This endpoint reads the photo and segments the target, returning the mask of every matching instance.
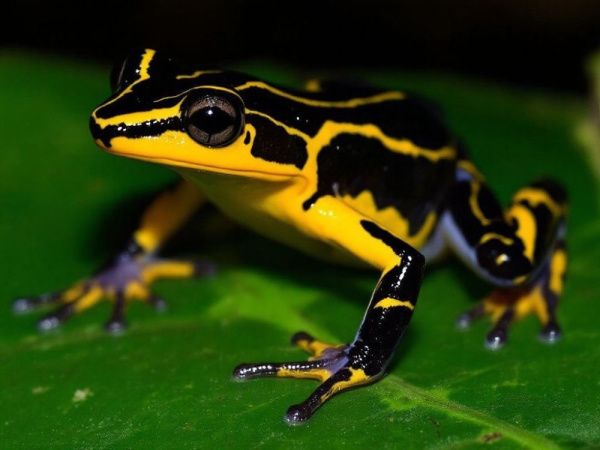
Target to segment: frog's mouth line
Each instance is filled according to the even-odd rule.
[[[151,157],[143,156],[138,154],[119,151],[115,151],[110,147],[106,147],[96,139],[96,144],[109,153],[156,164],[187,169],[238,176],[245,176],[251,178],[258,178],[270,181],[288,181],[290,178],[300,176],[297,173],[283,174],[254,170],[238,169],[233,169],[214,165],[193,163],[172,158],[158,157]]]

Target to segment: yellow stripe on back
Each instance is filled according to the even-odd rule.
[[[286,92],[261,81],[250,81],[234,88],[239,91],[254,88],[264,89],[274,94],[288,99],[293,101],[311,106],[320,107],[352,108],[368,104],[378,103],[389,100],[400,100],[405,98],[405,94],[395,91],[385,92],[367,97],[354,98],[349,100],[331,101],[317,100],[298,96]]]
[[[551,212],[553,216],[558,217],[563,215],[564,208],[553,199],[545,190],[536,188],[529,187],[519,190],[513,199],[514,202],[525,201],[535,207],[541,204],[545,205]]]
[[[189,74],[178,75],[177,74],[176,79],[192,79],[197,78],[204,75],[222,73],[222,71],[220,70],[199,70]]]
[[[473,181],[471,185],[472,187],[471,196],[470,194],[469,202],[472,212],[476,218],[480,221],[481,224],[485,226],[490,224],[491,222],[484,214],[479,205],[478,200],[478,196],[481,185],[479,181]]]
[[[507,215],[510,218],[516,219],[518,223],[518,228],[516,231],[516,235],[522,240],[525,249],[524,253],[530,261],[533,261],[533,256],[535,248],[535,241],[537,233],[537,225],[534,216],[530,209],[525,206],[520,204],[517,204],[511,207]]]

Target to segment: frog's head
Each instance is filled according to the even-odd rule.
[[[113,95],[93,111],[90,121],[91,131],[98,145],[112,153],[181,168],[276,180],[297,175],[306,160],[305,142],[298,142],[298,137],[282,132],[275,122],[255,111],[250,111],[245,105],[244,95],[257,80],[240,73],[210,70],[180,63],[153,50],[148,49],[133,53],[113,70],[111,80]]]

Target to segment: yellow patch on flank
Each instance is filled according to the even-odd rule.
[[[372,193],[369,191],[363,191],[356,198],[349,195],[342,197],[343,202],[366,217],[370,218],[385,228],[393,234],[415,248],[420,248],[425,244],[436,223],[436,214],[433,210],[428,214],[421,228],[414,234],[410,235],[410,225],[407,219],[402,216],[397,209],[391,206],[382,209],[378,209],[375,203]]]
[[[414,310],[414,305],[409,301],[403,301],[391,298],[388,297],[379,301],[375,304],[374,308],[384,308],[401,307],[405,307],[411,310]]]

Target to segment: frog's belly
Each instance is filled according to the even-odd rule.
[[[304,233],[291,223],[260,212],[255,209],[249,208],[244,205],[228,202],[220,204],[217,201],[216,206],[226,215],[242,225],[269,239],[277,241],[300,251],[313,257],[330,262],[357,267],[367,267],[369,265],[341,247],[336,247],[316,238]]]
[[[215,206],[231,219],[243,226],[250,229],[267,238],[277,241],[311,256],[331,262],[358,267],[367,267],[368,265],[341,247],[335,247],[315,237],[305,233],[295,225],[294,221],[286,220],[286,214],[272,214],[278,210],[285,211],[289,207],[289,202],[273,201],[273,197],[282,192],[281,186],[272,186],[273,183],[264,184],[255,182],[251,183],[239,177],[223,177],[223,175],[203,174],[199,176],[194,174],[185,178],[198,185],[202,191]]]
[[[393,234],[416,249],[420,249],[424,247],[433,233],[438,223],[438,217],[434,208],[430,208],[418,228],[413,231],[408,219],[402,216],[400,212],[391,205],[382,209],[378,208],[370,191],[365,190],[355,197],[348,195],[341,197],[341,201],[362,214],[376,222],[388,230]]]
[[[298,220],[291,220],[287,212],[294,208],[290,203],[297,201],[298,195],[293,195],[293,186],[287,187],[276,183],[249,181],[243,178],[209,174],[196,175],[190,178],[223,213],[242,225],[270,239],[278,241],[314,257],[347,265],[364,267],[368,264],[343,248],[331,244],[311,234],[303,232]],[[420,249],[426,244],[437,224],[437,217],[435,211],[430,212],[419,229],[411,233],[411,228],[407,220],[393,207],[378,209],[370,192],[366,191],[355,197],[345,196],[340,198],[340,202],[345,203],[365,217],[372,219],[415,248]]]

